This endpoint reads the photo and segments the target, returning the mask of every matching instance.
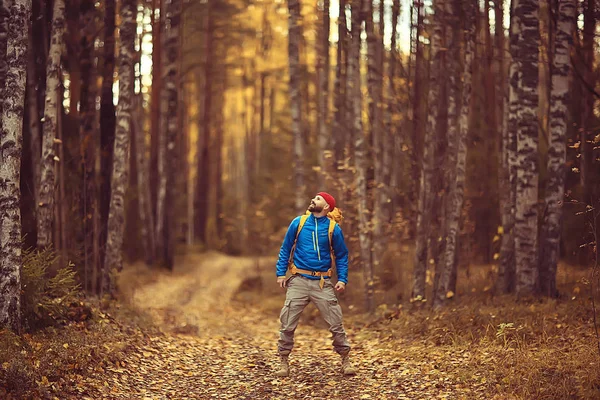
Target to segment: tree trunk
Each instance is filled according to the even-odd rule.
[[[38,219],[38,233],[37,244],[38,248],[43,248],[52,244],[52,228],[54,207],[55,177],[55,162],[58,158],[54,148],[57,128],[58,104],[58,89],[60,82],[59,72],[65,22],[64,16],[65,6],[63,0],[55,0],[54,4],[50,51],[47,63],[46,82],[46,94],[43,129],[40,192]]]
[[[152,38],[153,47],[152,52],[152,74],[151,97],[151,108],[150,115],[151,135],[150,156],[149,165],[150,171],[149,178],[150,192],[154,197],[158,192],[158,152],[160,136],[160,109],[162,85],[162,72],[161,68],[162,62],[162,28],[163,13],[156,19],[156,12],[151,12]],[[155,198],[151,197],[150,201],[154,221],[156,221],[157,206]],[[162,4],[162,0],[152,0],[152,10],[163,10]],[[155,233],[155,242],[156,238],[155,228],[153,225],[152,229]],[[157,257],[156,253],[151,257]]]
[[[592,193],[592,179],[594,175],[592,171],[593,157],[593,144],[591,134],[593,122],[594,104],[595,99],[594,94],[589,91],[588,87],[595,88],[594,57],[594,49],[596,26],[596,0],[584,0],[584,20],[581,56],[583,60],[582,67],[583,72],[581,105],[580,134],[580,181],[583,191],[583,202],[589,204],[593,204]]]
[[[518,296],[535,293],[538,277],[538,251],[537,247],[538,225],[538,122],[537,118],[538,98],[538,63],[539,43],[540,39],[538,17],[538,0],[518,0],[514,9],[516,24],[516,39],[518,43],[518,53],[515,58],[519,66],[518,84],[519,88],[517,120],[517,176],[516,199],[515,232],[515,253],[517,282],[516,289]]]
[[[382,179],[382,154],[383,150],[382,146],[381,111],[382,98],[381,94],[382,80],[382,74],[381,65],[379,61],[381,57],[380,47],[380,32],[375,31],[373,16],[373,0],[365,0],[366,12],[365,28],[367,36],[368,83],[369,101],[369,118],[370,140],[372,147],[372,155],[374,171],[374,187],[373,191],[374,197],[372,219],[373,230],[372,235],[373,252],[372,253],[372,267],[375,271],[379,270],[380,257],[385,248],[384,238],[382,234],[383,230],[383,215],[382,211],[384,195],[383,196],[384,187]]]
[[[160,105],[159,118],[159,128],[157,142],[157,178],[158,182],[156,196],[156,225],[155,229],[156,239],[157,261],[164,267],[166,259],[167,234],[165,224],[167,220],[165,213],[167,205],[166,203],[168,180],[167,142],[169,117],[168,110],[169,94],[166,88],[168,60],[167,61],[168,51],[167,45],[168,35],[168,11],[170,4],[170,0],[161,1],[160,17],[161,21],[161,64],[160,68],[161,72],[161,90],[159,94]]]
[[[143,110],[141,104],[142,99],[138,99],[133,107],[132,114],[132,132],[136,148],[135,157],[138,177],[137,182],[138,208],[141,228],[141,235],[144,251],[146,264],[149,266],[153,264],[156,253],[154,230],[154,217],[151,204],[151,194],[149,182],[149,164],[146,156],[147,148],[145,141],[145,132],[141,123]]]
[[[510,53],[511,57],[509,71],[509,80],[508,95],[505,99],[503,118],[503,150],[505,162],[505,172],[507,179],[509,191],[502,212],[502,225],[503,233],[500,252],[498,278],[496,288],[501,293],[514,292],[516,277],[514,224],[515,224],[517,164],[517,116],[519,87],[518,82],[518,67],[516,57],[518,50],[518,39],[516,33],[516,20],[514,11],[515,3],[511,0],[510,47]]]
[[[166,125],[166,152],[167,167],[166,176],[168,184],[165,189],[165,228],[164,251],[163,255],[166,266],[172,271],[174,267],[175,227],[175,211],[176,207],[175,200],[177,185],[177,137],[179,129],[178,110],[178,89],[179,77],[178,70],[179,44],[179,28],[181,17],[181,2],[177,0],[172,0],[168,3],[166,16],[169,20],[168,27],[165,33],[165,49],[164,79],[167,104],[167,111],[165,117],[168,118]]]
[[[292,119],[292,131],[294,138],[293,166],[294,170],[295,198],[295,206],[296,212],[301,213],[306,209],[307,205],[304,168],[305,144],[303,133],[302,111],[301,82],[301,70],[299,54],[299,48],[301,37],[301,29],[299,24],[300,18],[300,4],[299,0],[288,0],[289,16],[289,44],[288,42],[290,106]]]
[[[197,156],[199,158],[198,162],[196,196],[197,205],[196,237],[203,242],[207,242],[206,229],[209,213],[209,207],[210,171],[212,158],[210,154],[211,124],[212,100],[213,102],[212,89],[212,78],[214,66],[212,60],[213,56],[214,38],[214,16],[211,11],[212,3],[213,0],[208,0],[206,5],[207,9],[206,14],[206,44],[204,90],[204,98],[202,116],[199,126],[201,131]]]
[[[464,25],[460,27],[461,2],[455,0],[447,3],[448,21],[452,31],[452,41],[447,47],[449,51],[447,60],[448,82],[448,137],[447,160],[445,176],[446,182],[444,189],[448,194],[444,200],[445,216],[442,241],[445,240],[438,270],[440,274],[434,300],[434,307],[442,305],[454,295],[451,285],[451,278],[456,268],[458,231],[464,196],[464,189],[467,148],[466,143],[469,124],[473,52],[475,32],[474,33],[476,13],[478,5],[473,1],[462,5],[464,9]],[[458,75],[460,62],[458,58],[460,54],[459,34],[461,27],[465,33],[465,52],[464,69],[460,80]],[[458,105],[459,95],[459,82],[462,82],[462,103]]]
[[[113,100],[113,90],[115,63],[115,21],[116,11],[115,0],[106,0],[105,4],[104,27],[104,48],[102,72],[101,102],[100,115],[101,148],[100,163],[100,187],[99,199],[100,207],[99,217],[100,239],[100,247],[103,253],[105,254],[107,242],[107,224],[111,198],[111,183],[112,179],[111,174],[113,167],[113,152],[115,140],[115,108]],[[105,285],[100,284],[100,295],[102,295]],[[101,258],[104,266],[106,265],[105,256],[101,254]]]
[[[339,172],[344,163],[345,136],[347,131],[345,127],[346,115],[346,90],[347,84],[346,79],[345,60],[347,37],[347,30],[345,12],[345,0],[339,0],[338,36],[336,60],[336,72],[334,86],[334,95],[335,119],[333,133],[333,147],[336,170]]]
[[[317,108],[318,130],[318,147],[317,151],[318,159],[318,164],[320,168],[319,179],[320,186],[323,187],[327,178],[331,172],[329,167],[328,152],[330,147],[329,142],[329,85],[329,70],[330,66],[329,47],[330,21],[329,14],[330,0],[323,0],[323,10],[321,10],[322,24],[319,29],[320,35],[320,42],[317,47],[318,67],[318,103]]]
[[[122,0],[120,12],[120,41],[118,62],[119,86],[119,96],[117,110],[117,123],[115,135],[114,158],[111,179],[111,197],[108,224],[108,232],[103,282],[105,286],[105,290],[112,294],[114,292],[113,271],[121,271],[123,266],[122,249],[125,214],[124,210],[128,171],[129,142],[131,131],[131,114],[133,95],[133,81],[134,45],[136,30],[136,0]]]
[[[93,263],[97,258],[94,252],[94,242],[98,240],[93,229],[93,220],[97,203],[96,179],[95,174],[96,150],[100,140],[96,128],[96,116],[97,78],[95,62],[94,42],[96,38],[96,26],[95,22],[96,12],[94,0],[82,0],[80,4],[80,27],[82,31],[80,47],[81,53],[80,63],[81,77],[81,92],[80,115],[81,119],[80,130],[80,149],[82,160],[82,173],[83,177],[82,188],[82,215],[84,242],[83,246],[84,278],[84,283],[86,291],[89,280],[88,273],[98,267]]]
[[[423,140],[423,153],[421,166],[419,190],[416,235],[416,244],[412,297],[414,299],[423,299],[425,295],[425,286],[427,265],[429,226],[431,222],[432,202],[434,194],[432,189],[435,155],[435,140],[438,120],[441,77],[440,78],[442,31],[442,15],[444,8],[444,0],[434,0],[434,9],[433,27],[431,39],[431,69],[428,98],[429,110],[427,121],[427,126]]]
[[[27,68],[27,102],[29,110],[29,128],[31,139],[30,145],[31,157],[31,166],[33,179],[34,214],[37,222],[37,212],[39,201],[39,195],[40,175],[41,169],[40,165],[41,161],[41,142],[40,121],[38,95],[38,78],[35,53],[34,54],[33,35],[29,35],[28,43],[29,49],[29,55]],[[0,87],[4,86],[3,82],[0,82]]]
[[[502,23],[496,23],[494,39],[495,43],[495,58],[496,64],[495,87],[496,101],[495,111],[499,144],[498,153],[498,179],[499,209],[501,218],[504,221],[505,217],[505,210],[510,213],[510,208],[506,208],[509,203],[511,191],[508,172],[506,115],[504,106],[507,100],[506,85],[506,71],[504,58],[505,48],[505,35]],[[495,21],[504,21],[503,0],[494,0],[494,9]],[[501,235],[503,241],[506,235]],[[501,222],[503,227],[505,223]]]
[[[424,70],[423,61],[423,46],[420,39],[424,28],[424,7],[421,0],[413,0],[413,9],[416,8],[417,16],[417,23],[415,37],[415,67],[413,88],[412,120],[413,124],[412,129],[412,159],[411,166],[414,185],[412,193],[421,193],[419,185],[420,179],[420,164],[422,164],[422,143],[421,139],[422,133],[422,115],[421,94],[422,78]],[[414,198],[414,194],[409,198],[412,204],[418,203],[418,198]]]
[[[566,147],[567,125],[569,118],[568,112],[569,98],[569,84],[571,72],[570,54],[572,38],[575,25],[575,19],[577,7],[575,0],[562,0],[559,4],[555,45],[555,51],[553,59],[550,122],[550,147],[548,153],[548,179],[545,194],[545,210],[540,239],[540,288],[542,293],[550,297],[556,297],[558,294],[556,286],[556,274],[559,255],[559,247],[562,225],[562,206],[564,199],[564,192],[566,169]]]
[[[0,165],[0,233],[0,327],[5,327],[19,333],[21,326],[21,306],[20,302],[21,290],[20,270],[22,265],[21,248],[22,235],[20,205],[21,198],[20,183],[20,173],[22,149],[22,127],[26,82],[26,76],[23,72],[27,67],[28,28],[31,12],[31,2],[27,0],[13,0],[8,10],[7,1],[0,2],[3,16],[8,19],[7,30],[6,73],[3,78],[5,84],[1,88],[3,103],[1,117],[2,135],[0,135]]]
[[[360,246],[360,256],[364,274],[366,309],[369,313],[374,311],[373,293],[374,280],[371,260],[371,250],[369,220],[369,212],[367,208],[367,184],[366,180],[367,168],[367,146],[366,139],[362,124],[362,110],[360,65],[361,27],[363,8],[366,4],[361,0],[353,0],[351,9],[352,21],[351,36],[348,57],[347,79],[348,85],[347,92],[351,101],[351,107],[349,111],[349,120],[352,124],[352,133],[354,138],[355,154],[355,179],[358,207],[358,231]]]

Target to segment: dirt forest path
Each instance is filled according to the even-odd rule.
[[[353,348],[353,360],[359,371],[356,377],[343,377],[340,371],[340,358],[331,349],[329,332],[318,324],[301,324],[296,333],[296,346],[291,357],[291,377],[278,379],[273,375],[276,359],[276,343],[278,336],[278,316],[274,308],[231,300],[243,281],[257,275],[256,260],[234,258],[216,254],[186,256],[175,273],[164,273],[134,290],[132,296],[135,305],[149,314],[164,327],[162,334],[148,336],[143,345],[133,348],[122,362],[107,368],[96,379],[92,376],[77,398],[90,399],[359,399],[459,399],[484,398],[477,394],[477,386],[463,384],[452,370],[453,361],[447,361],[444,374],[439,369],[439,353],[432,354],[422,345],[405,343],[388,332],[365,328],[349,316],[344,322]],[[460,363],[469,359],[469,354],[461,350],[461,354],[447,354],[448,358],[456,361],[456,373],[460,368]],[[284,294],[280,293],[270,304],[283,300]],[[272,260],[260,266],[272,264]]]

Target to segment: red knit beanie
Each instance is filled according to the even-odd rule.
[[[326,201],[330,208],[330,211],[334,211],[333,210],[336,206],[336,202],[334,197],[329,194],[325,192],[320,192],[316,194],[320,196]]]

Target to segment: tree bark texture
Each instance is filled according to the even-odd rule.
[[[53,8],[53,15],[50,47],[46,70],[46,93],[44,113],[41,168],[40,195],[38,206],[37,243],[38,248],[43,248],[52,244],[52,232],[54,205],[56,172],[55,163],[58,159],[55,147],[56,139],[58,108],[58,89],[60,82],[60,63],[65,25],[65,7],[64,0],[55,0]]]
[[[127,188],[129,163],[128,163],[131,128],[131,114],[133,95],[133,83],[134,43],[136,31],[136,0],[122,0],[120,12],[120,42],[118,60],[119,88],[119,96],[116,115],[117,119],[115,138],[113,164],[111,179],[111,197],[108,224],[108,231],[103,281],[105,285],[105,290],[114,291],[114,284],[111,275],[113,271],[121,271],[123,266],[122,249],[125,215],[125,193]]]
[[[445,246],[443,246],[444,253],[441,258],[440,276],[434,300],[434,306],[442,305],[453,296],[451,284],[451,277],[456,273],[457,265],[457,247],[460,217],[464,200],[464,188],[466,173],[467,140],[469,124],[471,92],[472,84],[472,69],[475,41],[475,20],[478,6],[476,0],[464,4],[457,0],[453,0],[448,9],[454,39],[449,46],[448,84],[449,93],[448,102],[448,142],[446,175],[448,194],[445,199],[446,217],[444,234]],[[460,50],[458,42],[458,31],[462,28],[464,32],[465,51],[463,76],[458,79],[460,61],[458,57]],[[464,25],[461,27],[458,17],[461,9],[461,3],[464,10]],[[462,80],[462,95],[459,97],[459,84]],[[457,103],[460,97],[462,103]]]
[[[545,210],[540,239],[540,290],[542,294],[551,297],[557,297],[556,278],[557,265],[559,257],[559,247],[562,225],[562,207],[564,199],[566,168],[566,148],[567,126],[569,119],[568,107],[569,103],[569,84],[571,73],[570,53],[577,7],[575,0],[563,0],[559,3],[554,56],[553,60],[550,119],[550,146],[548,152],[548,179],[545,192]]]
[[[514,9],[516,25],[515,35],[518,45],[518,52],[515,57],[519,67],[518,83],[517,130],[517,176],[515,226],[515,253],[517,282],[516,291],[518,295],[525,295],[535,293],[538,277],[538,177],[539,173],[538,160],[538,119],[537,115],[538,101],[538,58],[540,37],[538,15],[539,4],[537,0],[516,0]]]
[[[20,177],[22,146],[22,130],[26,82],[28,35],[28,29],[31,12],[31,0],[15,0],[10,3],[10,9],[7,1],[2,0],[0,8],[8,18],[5,86],[0,88],[4,104],[1,111],[2,131],[0,138],[0,206],[0,327],[5,327],[20,333],[21,309],[20,299],[21,293],[20,271],[22,265],[21,248],[22,244],[20,202],[21,198]]]
[[[111,193],[110,193],[112,181],[111,173],[113,168],[113,151],[115,140],[116,120],[113,89],[115,65],[115,31],[116,5],[114,0],[106,0],[104,4],[105,13],[104,18],[104,34],[102,76],[100,119],[101,144],[100,181],[100,191],[99,195],[100,211],[100,220],[99,224],[101,233],[100,242],[100,246],[103,253],[105,253],[108,229],[107,224],[111,198]]]
[[[428,98],[429,109],[426,128],[423,140],[423,155],[421,159],[421,164],[416,231],[416,248],[414,265],[412,299],[421,299],[425,297],[425,289],[427,266],[429,226],[431,222],[432,204],[433,196],[432,189],[435,155],[435,140],[438,120],[441,77],[440,78],[442,31],[442,16],[444,8],[444,0],[434,0],[434,11],[431,42],[431,67]]]
[[[503,234],[501,244],[496,288],[498,292],[503,293],[513,292],[515,288],[516,276],[514,224],[515,225],[517,164],[517,122],[518,96],[519,91],[518,80],[519,72],[516,57],[518,50],[517,24],[514,11],[515,4],[514,0],[511,2],[510,45],[510,58],[508,95],[505,99],[504,112],[503,118],[505,122],[503,128],[503,150],[505,162],[505,173],[507,177],[509,193],[506,197],[502,214],[502,220]]]

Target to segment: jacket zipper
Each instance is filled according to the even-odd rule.
[[[316,245],[316,249],[318,256],[319,261],[321,260],[319,247],[318,242],[318,221],[315,216],[315,227]]]

